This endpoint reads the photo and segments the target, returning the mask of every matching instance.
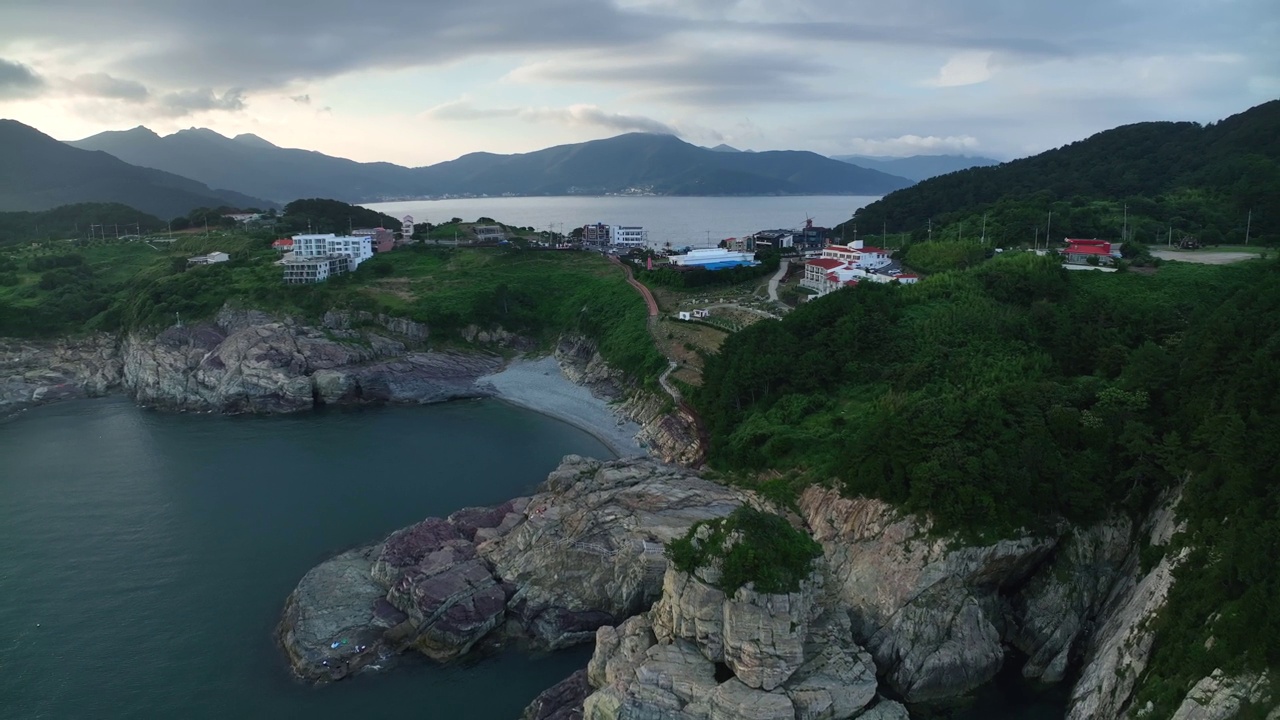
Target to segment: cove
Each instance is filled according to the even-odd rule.
[[[581,430],[537,413],[490,400],[264,417],[165,414],[141,409],[122,397],[40,407],[0,426],[0,704],[6,717],[361,718],[399,717],[514,718],[532,698],[587,662],[590,647],[546,655],[508,654],[440,668],[423,662],[317,689],[293,681],[272,636],[284,599],[311,566],[347,548],[379,540],[397,528],[469,505],[494,504],[532,491],[567,453],[612,458],[607,446]]]

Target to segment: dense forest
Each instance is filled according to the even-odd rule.
[[[1066,273],[1055,258],[1016,252],[963,271],[942,272],[913,287],[870,285],[838,292],[798,309],[780,322],[760,323],[732,336],[706,364],[703,386],[694,399],[710,430],[712,465],[725,471],[780,471],[765,490],[775,495],[811,482],[834,482],[847,493],[879,497],[935,518],[937,530],[969,538],[997,538],[1027,529],[1048,531],[1062,518],[1085,524],[1117,511],[1141,514],[1158,494],[1191,473],[1181,510],[1194,559],[1182,565],[1144,696],[1165,707],[1211,669],[1280,664],[1280,619],[1271,611],[1280,601],[1280,486],[1274,482],[1280,463],[1280,261],[1258,261],[1242,266],[1165,265],[1155,274]]]
[[[974,168],[926,180],[858,210],[853,220],[866,231],[906,232],[915,240],[981,239],[998,246],[1043,244],[1047,238],[1079,237],[1157,243],[1192,236],[1204,244],[1243,243],[1248,232],[1250,243],[1280,245],[1280,114],[1280,99],[1203,127],[1197,123],[1149,122],[1115,128],[1055,150],[993,167]]]

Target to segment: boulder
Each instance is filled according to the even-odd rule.
[[[522,713],[519,720],[580,720],[583,716],[583,702],[591,692],[591,687],[587,679],[586,669],[577,671],[564,680],[538,695]]]
[[[1271,711],[1267,718],[1280,715],[1280,704],[1275,703],[1271,691],[1268,673],[1229,676],[1220,669],[1215,669],[1211,674],[1197,682],[1172,716],[1170,720],[1228,720],[1237,716],[1246,707],[1253,706],[1256,710]]]
[[[749,687],[735,678],[727,681],[715,688],[710,697],[710,720],[789,720],[795,717],[795,709],[790,699],[780,691],[765,692]]]

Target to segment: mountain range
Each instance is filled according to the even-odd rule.
[[[361,163],[312,151],[280,147],[252,134],[228,138],[205,128],[185,130],[163,137],[141,126],[127,131],[107,132],[69,143],[74,148],[107,152],[129,163],[171,172],[215,186],[228,187],[283,203],[301,197],[328,197],[354,202],[450,195],[546,195],[644,193],[674,195],[884,194],[913,184],[909,179],[836,161],[811,152],[779,151],[746,153],[722,152],[692,145],[670,135],[637,133],[512,155],[473,153],[431,166],[410,168],[387,163]]]
[[[941,155],[917,155],[898,158],[864,156],[865,155],[835,155],[833,159],[903,177],[917,182],[941,175],[976,167],[999,165],[1001,161],[986,157],[943,154]]]
[[[5,159],[0,165],[0,211],[41,211],[64,205],[87,202],[120,203],[159,217],[182,215],[197,207],[273,207],[271,202],[232,191],[212,189],[203,183],[160,170],[135,166],[104,152],[93,152],[68,146],[30,127],[11,120],[0,120],[0,157]]]

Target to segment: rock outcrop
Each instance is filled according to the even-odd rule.
[[[0,339],[0,419],[29,407],[58,400],[101,396],[119,387],[122,381],[123,367],[118,338],[108,334],[95,334],[86,337],[53,341],[31,341]]]
[[[1163,606],[1174,581],[1174,570],[1181,556],[1167,553],[1146,573],[1141,568],[1139,548],[1133,546],[1105,602],[1096,632],[1091,636],[1081,675],[1072,689],[1067,716],[1068,720],[1124,717],[1129,711],[1138,679],[1146,668],[1155,637],[1151,621]],[[1171,493],[1160,504],[1142,531],[1151,546],[1167,546],[1178,528],[1175,511],[1181,493]]]
[[[877,683],[871,657],[854,643],[847,615],[841,610],[824,611],[819,601],[821,573],[817,573],[795,593],[761,594],[748,585],[728,595],[702,579],[669,567],[665,575],[663,599],[648,613],[597,631],[596,649],[586,673],[595,692],[583,702],[583,717],[588,720],[612,720],[630,718],[795,720],[832,720],[857,716],[875,699]]]
[[[665,565],[664,542],[684,534],[694,522],[726,516],[743,502],[740,493],[646,458],[606,462],[570,456],[549,476],[540,493],[490,508],[466,508],[446,518],[431,518],[397,532],[379,545],[348,552],[311,570],[290,597],[278,634],[299,677],[315,681],[339,677],[384,655],[413,648],[440,662],[463,655],[481,640],[511,640],[546,648],[560,648],[595,638],[596,629],[643,611],[660,596]],[[349,650],[343,639],[357,638],[361,650]]]
[[[128,391],[140,404],[182,411],[281,413],[309,409],[321,404],[424,403],[487,395],[474,381],[501,366],[501,357],[485,353],[431,352],[420,348],[429,335],[426,326],[408,320],[369,313],[327,312],[322,325],[310,326],[294,319],[227,307],[220,310],[212,321],[172,326],[155,335],[137,331],[122,337],[104,334],[52,342],[0,341],[0,417],[39,403],[60,399],[102,395],[115,390]]]
[[[1059,543],[1054,555],[1011,600],[1012,607],[1008,641],[1028,656],[1022,671],[1024,677],[1041,679],[1046,682],[1060,682],[1065,676],[1069,665],[1082,657],[1084,643],[1121,571],[1132,545],[1132,524],[1125,516],[1073,531]]]
[[[599,353],[595,342],[583,337],[574,335],[563,335],[557,345],[554,355],[566,377],[577,384],[587,387],[599,398],[618,403],[619,413],[641,426],[636,438],[656,456],[664,461],[692,467],[701,462],[706,454],[696,418],[680,408],[673,408],[671,398],[664,394],[631,390],[623,373],[610,366]]]
[[[901,514],[882,501],[863,498],[843,498],[836,491],[813,487],[805,491],[800,500],[800,509],[814,537],[823,546],[831,592],[851,614],[854,637],[872,652],[878,668],[893,689],[912,703],[960,696],[993,678],[1003,662],[1002,632],[1005,616],[999,593],[1021,584],[1055,547],[1054,538],[1027,537],[978,546],[951,546],[946,539],[929,536],[929,524],[913,516]]]
[[[1268,711],[1267,719],[1280,718],[1280,706],[1274,700],[1268,673],[1230,677],[1220,669],[1215,669],[1211,674],[1197,682],[1172,716],[1170,720],[1228,720],[1237,716],[1247,706],[1255,706]]]

